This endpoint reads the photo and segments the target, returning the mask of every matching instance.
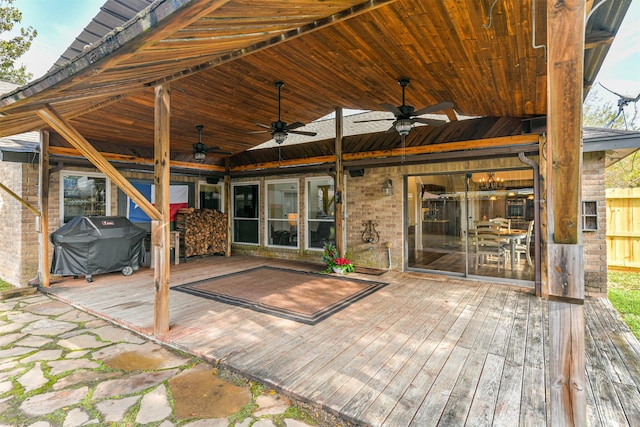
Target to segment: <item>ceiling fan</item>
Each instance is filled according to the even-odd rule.
[[[278,120],[274,122],[269,126],[261,123],[255,122],[255,125],[268,129],[277,144],[282,144],[286,138],[288,133],[310,136],[316,136],[317,132],[313,132],[294,130],[306,125],[300,122],[295,122],[291,124],[287,124],[281,120],[281,89],[284,84],[282,81],[276,81],[275,85],[278,90]],[[265,131],[256,131],[260,133]]]
[[[447,122],[443,120],[425,118],[417,117],[422,115],[442,110],[453,108],[453,103],[449,102],[443,102],[415,111],[414,107],[405,104],[405,89],[410,83],[409,78],[403,77],[398,80],[398,84],[402,87],[402,105],[396,107],[390,104],[386,103],[381,104],[382,107],[394,114],[395,118],[354,121],[358,123],[378,121],[395,120],[392,126],[389,130],[395,129],[402,137],[407,136],[413,127],[414,123],[421,123],[433,126],[440,126]]]
[[[202,131],[204,127],[203,125],[196,125],[196,129],[198,130],[198,142],[193,145],[193,156],[196,161],[200,162],[204,162],[207,153],[213,153],[223,155],[229,155],[233,154],[229,151],[223,150],[217,146],[208,147],[202,143]]]

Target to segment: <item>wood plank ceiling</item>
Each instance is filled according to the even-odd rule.
[[[204,125],[203,142],[239,154],[271,138],[269,133],[256,133],[256,122],[268,124],[277,119],[277,91],[273,82],[282,79],[282,121],[307,123],[326,115],[338,107],[381,111],[380,103],[401,104],[401,89],[395,80],[404,75],[412,80],[407,89],[407,103],[419,108],[445,101],[452,101],[459,115],[523,118],[546,114],[546,75],[545,50],[533,46],[532,40],[541,45],[546,38],[546,1],[538,1],[534,12],[531,0],[500,1],[491,9],[493,1],[421,0],[277,0],[157,1],[123,27],[115,29],[72,62],[0,100],[0,137],[45,127],[34,112],[48,103],[71,122],[87,139],[112,152],[147,156],[153,145],[153,87],[159,83],[172,82],[171,152],[174,160],[191,160],[192,144],[197,141],[196,124]],[[224,156],[208,155],[208,164],[223,164]]]

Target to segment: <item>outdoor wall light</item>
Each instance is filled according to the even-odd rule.
[[[388,178],[386,178],[383,184],[381,189],[383,196],[391,196],[393,193],[393,187],[392,180]]]

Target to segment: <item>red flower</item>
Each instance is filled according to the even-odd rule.
[[[348,259],[340,257],[341,258],[336,258],[334,261],[336,265],[341,266],[346,265],[350,265],[351,263]]]

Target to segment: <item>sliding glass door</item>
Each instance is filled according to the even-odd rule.
[[[481,276],[507,280],[530,281],[534,280],[533,258],[535,226],[532,221],[534,214],[533,173],[531,169],[503,170],[491,170],[463,173],[412,176],[407,178],[407,205],[408,213],[407,243],[408,250],[407,265],[409,269],[444,272],[453,275],[468,277]]]

